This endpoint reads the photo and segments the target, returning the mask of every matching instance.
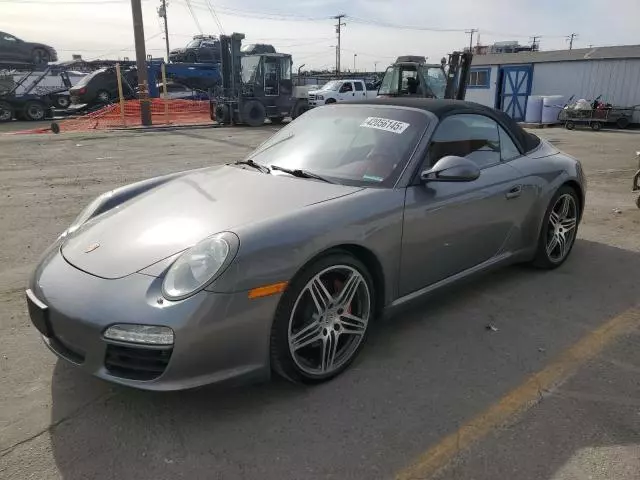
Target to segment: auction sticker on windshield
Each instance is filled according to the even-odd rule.
[[[367,128],[372,128],[386,131],[394,133],[399,134],[403,133],[410,125],[409,123],[402,122],[394,120],[377,117],[369,117],[359,126]]]

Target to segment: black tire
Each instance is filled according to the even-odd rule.
[[[70,106],[71,102],[70,97],[65,95],[59,95],[54,98],[54,103],[57,108],[62,109],[66,109]]]
[[[635,201],[637,208],[639,208],[640,210],[640,197],[639,195],[636,199],[636,203]]]
[[[620,129],[624,129],[628,127],[630,123],[630,121],[628,117],[620,117],[616,122],[616,126]]]
[[[260,102],[256,100],[248,100],[242,108],[242,118],[243,122],[252,127],[256,127],[261,126],[264,124],[266,117],[266,111],[264,105]]]
[[[600,131],[602,127],[602,123],[597,121],[591,123],[591,129],[594,131]]]
[[[278,125],[282,124],[284,117],[270,117],[269,119],[273,125]]]
[[[229,124],[231,118],[229,109],[229,105],[217,105],[215,108],[215,119],[218,123],[223,124]]]
[[[332,98],[326,99],[325,104],[329,105],[327,104],[332,104],[336,103],[336,100]]]
[[[11,104],[5,101],[0,101],[0,123],[8,122],[12,120],[14,115],[14,110]]]
[[[576,190],[568,185],[564,185],[554,194],[548,206],[543,219],[543,223],[540,232],[536,253],[532,263],[533,266],[543,269],[555,269],[564,263],[569,256],[574,245],[580,220],[581,202]],[[559,260],[552,260],[547,250],[547,245],[550,225],[549,220],[553,209],[558,199],[565,195],[570,195],[573,199],[576,210],[576,224],[571,238],[571,242],[565,255]]]
[[[36,65],[46,64],[50,61],[50,57],[49,53],[45,50],[41,48],[37,48],[32,51],[32,62]]]
[[[292,111],[292,120],[297,118],[309,110],[308,100],[304,99],[299,99],[296,103]]]
[[[571,121],[567,121],[565,124],[565,128],[568,130],[574,130],[575,128],[575,123]]]
[[[111,103],[112,97],[111,99],[111,94],[106,90],[103,89],[96,92],[96,95],[95,100],[97,104],[105,105]]]
[[[347,252],[337,250],[314,261],[303,268],[289,284],[281,299],[277,308],[272,327],[270,341],[270,357],[272,370],[280,376],[295,383],[315,384],[330,380],[344,371],[355,360],[366,341],[372,322],[376,315],[375,307],[376,301],[373,280],[365,265],[359,260]],[[365,281],[369,294],[369,317],[366,329],[359,343],[348,359],[332,372],[323,374],[311,374],[301,369],[296,363],[291,353],[289,345],[289,323],[292,312],[298,298],[309,281],[317,274],[328,268],[338,265],[351,267],[359,273]]]
[[[50,127],[52,132],[55,134],[59,134],[60,132],[60,127],[58,123],[56,122],[52,122]]]
[[[46,115],[46,106],[42,103],[38,101],[28,101],[24,106],[22,112],[25,119],[29,121],[40,121],[45,119]]]

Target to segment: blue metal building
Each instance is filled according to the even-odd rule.
[[[474,55],[466,99],[503,110],[517,121],[524,121],[526,113],[527,100],[530,95],[563,95],[567,99],[573,95],[575,99],[583,98],[591,100],[601,95],[601,100],[620,106],[629,106],[640,105],[640,45],[601,47],[567,50]],[[640,109],[634,116],[634,122],[640,123]]]

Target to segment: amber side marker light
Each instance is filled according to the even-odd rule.
[[[280,293],[284,291],[288,283],[289,282],[282,282],[259,287],[253,289],[248,292],[248,298],[253,299],[272,295]]]

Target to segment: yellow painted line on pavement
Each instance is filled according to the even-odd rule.
[[[396,480],[415,480],[428,478],[450,462],[458,452],[468,447],[489,433],[495,428],[508,422],[511,418],[536,404],[540,399],[543,391],[547,391],[556,387],[570,376],[584,363],[598,354],[610,343],[620,335],[640,325],[640,309],[632,308],[609,320],[601,326],[588,334],[561,354],[544,369],[532,375],[522,384],[507,394],[483,412],[427,450],[409,466],[396,474]]]

